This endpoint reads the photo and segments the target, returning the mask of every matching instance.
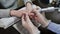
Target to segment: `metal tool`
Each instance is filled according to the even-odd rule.
[[[39,12],[55,12],[53,11],[58,10],[58,12],[60,12],[60,8],[55,7],[57,8],[53,7],[49,7],[47,8],[42,8],[44,9],[39,8]]]

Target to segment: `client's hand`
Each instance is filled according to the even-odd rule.
[[[25,12],[26,14],[26,10],[24,9],[22,10],[11,10],[10,15],[12,16],[21,17]]]

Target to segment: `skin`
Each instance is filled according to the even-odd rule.
[[[23,14],[27,13],[29,14],[27,15],[35,15],[33,13],[29,13],[26,11],[28,10],[11,10],[10,13],[11,16],[22,17]]]
[[[36,9],[33,10],[33,11],[35,14],[34,18],[37,22],[38,20],[38,24],[39,23],[43,26],[41,27],[45,27],[44,28],[48,26],[49,22],[48,24],[49,21],[39,12],[38,11],[37,7]]]
[[[29,14],[32,10],[32,4],[31,3],[27,3],[26,6],[27,11]]]
[[[36,34],[36,33],[38,30],[39,29],[35,26],[34,26],[29,17],[28,14],[25,14],[25,17],[23,14],[22,19],[22,24],[30,33],[31,34]]]
[[[10,15],[13,16],[20,17],[24,14],[26,10],[18,10],[20,11],[16,10],[11,10]]]

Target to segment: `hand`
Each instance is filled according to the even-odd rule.
[[[35,20],[39,22],[42,26],[43,27],[49,26],[47,25],[49,24],[47,19],[38,11],[40,9],[37,8],[33,10],[33,12],[35,15],[33,17]]]
[[[28,13],[30,13],[32,10],[32,4],[31,3],[27,3],[26,8]]]
[[[11,16],[21,17],[25,12],[26,14],[26,10],[18,10],[20,11],[16,10],[11,10],[10,15],[11,13]]]
[[[24,13],[28,13],[30,15],[33,15],[33,13],[29,13],[29,12],[33,10],[31,8],[27,9],[25,9],[29,7],[24,7],[18,10],[11,10],[10,15],[12,16],[21,17]]]
[[[35,34],[39,31],[37,27],[36,28],[30,20],[28,14],[24,15],[22,17],[22,24],[31,34]]]

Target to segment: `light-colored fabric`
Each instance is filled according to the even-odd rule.
[[[10,9],[0,9],[0,18],[9,17],[10,17],[10,13],[9,15],[10,12]]]
[[[9,18],[1,18],[0,21],[0,27],[5,28],[3,29],[7,29],[7,28],[15,23],[21,19],[17,20],[19,19],[15,17],[11,17]]]
[[[9,8],[7,7],[11,8],[15,8],[13,9],[17,8],[17,0],[0,0],[0,2],[5,8]],[[12,7],[10,7],[10,6],[11,6]]]
[[[53,22],[50,22],[47,28],[48,29],[56,33],[56,34],[60,34],[60,24],[57,24]]]

